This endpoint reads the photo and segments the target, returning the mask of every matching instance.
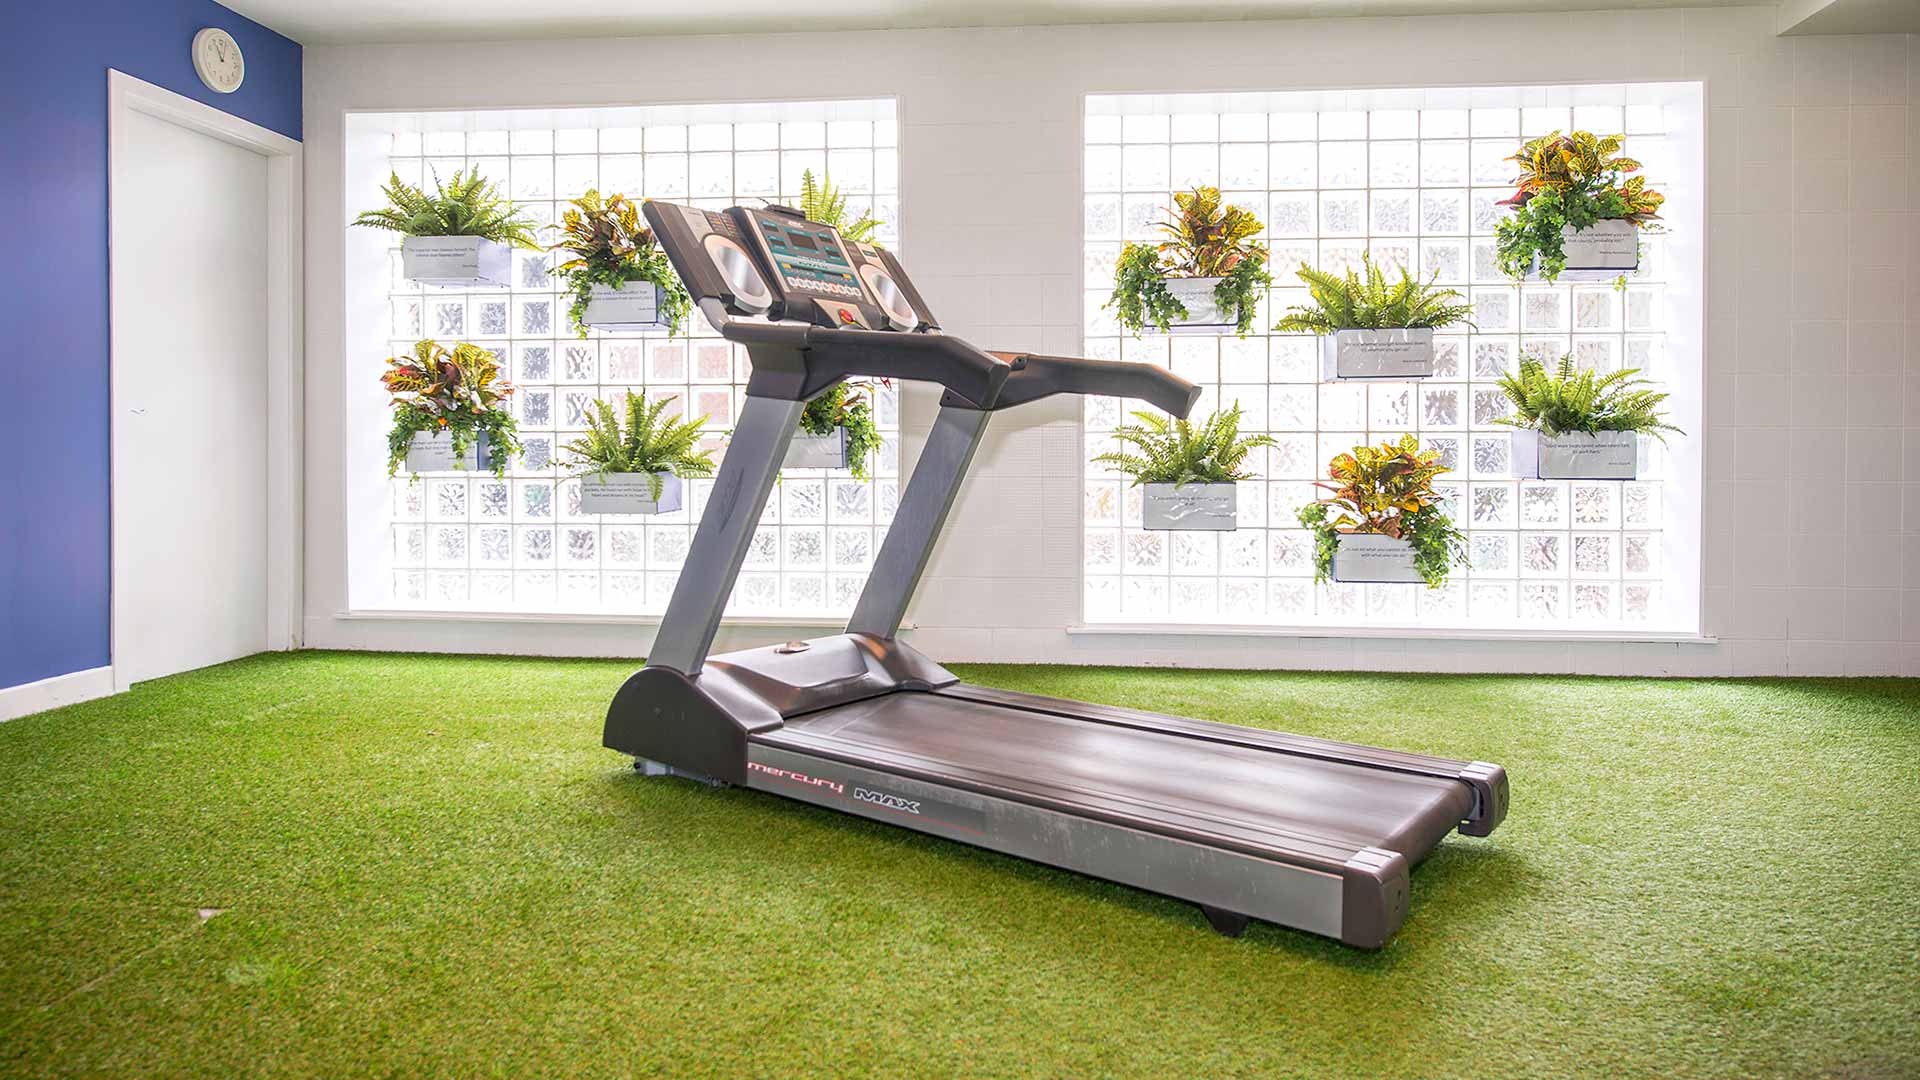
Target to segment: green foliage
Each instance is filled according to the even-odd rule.
[[[709,450],[697,446],[704,433],[705,418],[663,417],[664,410],[677,398],[670,396],[651,401],[628,390],[624,396],[625,426],[614,406],[603,400],[596,400],[587,417],[587,432],[562,448],[573,458],[570,462],[579,476],[613,473],[648,473],[652,499],[657,502],[664,486],[659,474],[666,471],[684,479],[710,478],[716,469]]]
[[[1349,269],[1343,278],[1302,264],[1296,275],[1308,285],[1313,304],[1292,307],[1274,327],[1275,331],[1326,334],[1349,329],[1437,328],[1468,320],[1471,305],[1451,302],[1465,299],[1456,290],[1432,288],[1433,278],[1423,283],[1402,266],[1398,282],[1392,282],[1363,250],[1361,274]]]
[[[1452,567],[1466,563],[1466,538],[1441,509],[1442,498],[1432,487],[1436,476],[1447,471],[1437,450],[1421,451],[1418,437],[1408,434],[1397,443],[1355,447],[1352,452],[1338,455],[1329,463],[1328,480],[1314,484],[1330,494],[1300,509],[1298,519],[1315,534],[1316,580],[1327,580],[1340,534],[1378,534],[1411,542],[1417,566],[1430,588],[1443,585]]]
[[[1640,162],[1618,154],[1625,136],[1598,136],[1580,130],[1564,136],[1558,131],[1526,142],[1519,153],[1509,158],[1522,169],[1515,194],[1499,204],[1513,208],[1514,214],[1496,224],[1497,261],[1504,274],[1523,279],[1532,269],[1537,255],[1543,279],[1553,282],[1566,267],[1563,226],[1584,229],[1601,220],[1627,220],[1639,228],[1653,231],[1664,196],[1646,188],[1644,176],[1627,177],[1641,168]]]
[[[851,384],[840,382],[817,395],[805,405],[798,427],[809,435],[826,436],[841,428],[846,431],[847,468],[857,479],[870,480],[869,463],[871,453],[879,447],[881,440],[874,418],[870,384]]]
[[[431,195],[393,175],[382,189],[390,204],[386,207],[360,214],[353,224],[397,232],[410,237],[447,236],[475,236],[534,251],[542,250],[535,235],[535,225],[511,202],[499,196],[496,186],[482,179],[476,166],[464,173],[457,171],[443,184],[435,177],[437,193]]]
[[[1266,269],[1267,250],[1251,239],[1263,229],[1255,214],[1241,207],[1224,204],[1218,188],[1204,186],[1174,195],[1175,209],[1159,227],[1169,238],[1157,245],[1127,243],[1116,264],[1114,290],[1105,306],[1114,309],[1121,325],[1137,336],[1149,324],[1166,333],[1174,322],[1188,318],[1188,309],[1165,289],[1167,278],[1221,278],[1214,291],[1222,310],[1235,312],[1236,335],[1244,337],[1251,331],[1260,291],[1273,280]]]
[[[1572,355],[1563,356],[1550,372],[1539,358],[1528,355],[1521,359],[1519,373],[1502,375],[1498,386],[1515,409],[1515,415],[1498,421],[1511,426],[1534,429],[1550,437],[1569,432],[1627,431],[1650,435],[1663,441],[1666,432],[1684,433],[1664,421],[1663,403],[1669,394],[1648,389],[1647,381],[1635,378],[1639,369],[1625,369],[1605,374],[1576,369]]]
[[[812,170],[803,170],[800,209],[805,217],[811,220],[836,227],[843,238],[850,243],[864,243],[876,246],[873,237],[881,222],[864,211],[856,218],[850,218],[847,207],[847,197],[828,181],[816,179]]]
[[[389,358],[381,380],[391,396],[390,406],[394,409],[394,425],[389,434],[389,476],[396,474],[416,433],[450,434],[457,467],[460,458],[480,434],[488,435],[494,475],[503,476],[510,458],[521,450],[516,423],[504,404],[515,388],[500,377],[497,360],[491,351],[468,343],[457,344],[451,352],[430,339],[417,342],[410,355]]]
[[[638,208],[623,195],[616,194],[603,198],[597,190],[590,189],[564,212],[562,224],[551,227],[563,231],[565,238],[547,250],[571,253],[572,258],[554,268],[552,273],[566,282],[573,299],[568,314],[580,338],[586,338],[588,329],[582,321],[595,284],[616,288],[630,281],[650,282],[661,288],[660,318],[670,334],[680,332],[691,309],[691,298],[650,230],[642,225]]]
[[[1118,426],[1112,434],[1117,442],[1134,448],[1135,452],[1115,451],[1096,456],[1092,460],[1132,476],[1135,484],[1160,483],[1220,483],[1251,479],[1244,462],[1252,450],[1276,444],[1271,435],[1240,435],[1242,409],[1237,403],[1230,409],[1215,413],[1197,427],[1186,419],[1172,420],[1158,413],[1142,411],[1133,414],[1139,424]]]

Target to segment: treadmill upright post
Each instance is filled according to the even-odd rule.
[[[982,440],[991,412],[981,409],[943,403],[937,415],[923,451],[908,482],[846,631],[889,640],[895,637],[969,467]]]
[[[666,667],[691,677],[701,671],[804,406],[804,402],[748,394],[743,407],[647,662],[650,667]]]

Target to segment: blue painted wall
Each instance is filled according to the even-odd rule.
[[[301,46],[209,0],[4,0],[0,14],[0,211],[19,241],[0,263],[0,688],[105,665],[109,660],[109,442],[107,159],[107,72],[110,67],[209,104],[296,139],[301,138]],[[233,33],[246,59],[246,83],[232,95],[216,94],[200,84],[188,48],[194,33],[211,24]]]

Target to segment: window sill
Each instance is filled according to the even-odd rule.
[[[342,621],[436,622],[559,624],[564,625],[659,626],[663,616],[646,614],[627,615],[608,613],[508,612],[474,610],[420,609],[354,609],[336,612],[333,617]],[[725,616],[720,624],[724,627],[767,628],[818,628],[845,629],[848,617]],[[915,629],[911,622],[902,625],[902,631]]]
[[[1430,640],[1577,642],[1581,641],[1705,645],[1718,644],[1718,637],[1699,633],[1622,630],[1560,631],[1541,629],[1495,629],[1341,626],[1191,625],[1159,623],[1070,624],[1065,630],[1071,636],[1243,637],[1328,638],[1354,638]]]

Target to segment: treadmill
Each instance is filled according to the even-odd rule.
[[[905,611],[993,413],[1060,393],[1136,398],[1184,418],[1201,391],[1156,365],[984,351],[943,332],[892,252],[844,240],[835,229],[780,206],[710,210],[647,200],[644,216],[703,313],[725,338],[745,345],[753,364],[744,404],[648,662],[619,689],[606,717],[603,745],[633,756],[641,772],[749,787],[1184,899],[1199,905],[1214,929],[1237,937],[1251,917],[1313,932],[1362,948],[1380,948],[1404,921],[1411,868],[1452,831],[1487,836],[1505,816],[1509,786],[1501,767],[965,684],[897,636]],[[807,400],[852,375],[930,381],[944,388],[938,414],[844,634],[708,656],[724,610]]]

